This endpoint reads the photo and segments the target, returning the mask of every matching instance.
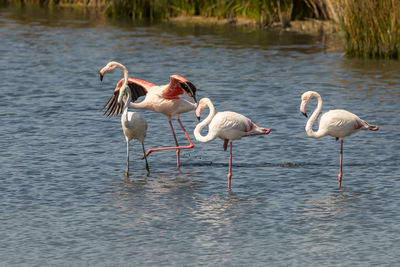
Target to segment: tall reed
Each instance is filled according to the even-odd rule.
[[[400,59],[400,2],[397,0],[342,0],[344,3],[343,29],[345,34],[346,48],[346,54],[350,56],[378,58],[391,58]]]

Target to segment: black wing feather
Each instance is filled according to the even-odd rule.
[[[148,93],[147,92],[144,87],[136,83],[128,83],[128,85],[131,91],[132,100],[130,101],[135,102],[139,97],[144,96]]]
[[[120,93],[119,89],[113,93],[106,105],[101,109],[105,111],[103,115],[108,115],[105,117],[113,116],[117,116],[122,113],[122,110],[125,105],[125,101],[123,99],[121,104],[117,102]],[[144,96],[148,93],[147,92],[144,88],[144,87],[135,83],[128,83],[128,86],[131,91],[132,100],[130,101],[135,102],[139,97]]]

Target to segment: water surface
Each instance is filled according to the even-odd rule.
[[[0,119],[0,168],[0,266],[155,266],[159,265],[186,266],[200,265],[213,266],[394,266],[400,263],[400,170],[400,134],[398,128],[400,121],[400,62],[348,59],[326,47],[319,37],[285,33],[257,32],[226,27],[179,26],[166,24],[153,25],[106,20],[91,14],[56,10],[20,11],[0,9]],[[106,103],[122,73],[117,71],[99,81],[98,71],[111,59],[126,64],[132,76],[159,84],[167,84],[171,74],[177,73],[191,80],[198,88],[198,98],[211,97],[217,111],[232,110],[246,115],[259,125],[273,129],[270,135],[249,138],[234,142],[232,194],[227,193],[228,152],[223,152],[221,139],[205,144],[196,142],[193,150],[181,152],[181,171],[175,170],[175,151],[153,153],[149,158],[151,174],[147,177],[139,143],[131,142],[133,175],[125,180],[125,142],[118,118],[107,119],[98,111]],[[381,127],[379,132],[362,132],[345,139],[343,188],[337,188],[340,143],[328,137],[317,140],[309,138],[304,131],[306,120],[299,112],[300,96],[306,90],[317,90],[324,99],[323,111],[342,107]],[[146,111],[138,111],[146,116],[149,126],[146,148],[173,145],[167,121],[162,115]],[[193,113],[187,113],[180,117],[191,137],[197,122]],[[174,120],[180,143],[186,144],[185,138]],[[316,106],[311,102],[309,112]]]

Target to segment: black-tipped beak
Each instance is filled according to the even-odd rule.
[[[302,113],[307,119],[308,117],[307,113],[303,112]]]
[[[198,120],[199,122],[200,120],[200,116],[196,116],[196,117]]]
[[[102,81],[104,76],[100,73],[100,81]]]

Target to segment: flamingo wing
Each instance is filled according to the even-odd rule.
[[[218,112],[214,117],[212,121],[209,126],[209,130],[214,129],[219,132],[218,136],[222,139],[236,140],[239,139],[253,130],[254,126],[250,119],[241,114],[235,112],[227,111],[222,112]]]
[[[162,92],[163,98],[168,99],[179,99],[179,95],[184,94],[185,92],[185,94],[196,102],[197,102],[195,96],[197,88],[188,80],[180,75],[175,74],[171,76],[170,77],[170,82],[167,86]]]
[[[125,101],[123,99],[122,103],[117,103],[120,92],[120,89],[123,83],[124,79],[121,79],[117,84],[113,94],[110,98],[106,105],[102,109],[102,110],[106,109],[103,115],[107,114],[107,117],[115,115],[119,115],[122,111],[123,106],[125,105]],[[128,86],[131,91],[132,101],[134,103],[139,97],[147,95],[148,90],[155,85],[149,82],[138,79],[128,78]]]
[[[352,113],[345,110],[337,109],[339,110],[331,110],[322,114],[319,120],[319,127],[327,130],[329,135],[337,137],[342,137],[347,136],[356,132],[364,126],[361,119],[356,115]]]

